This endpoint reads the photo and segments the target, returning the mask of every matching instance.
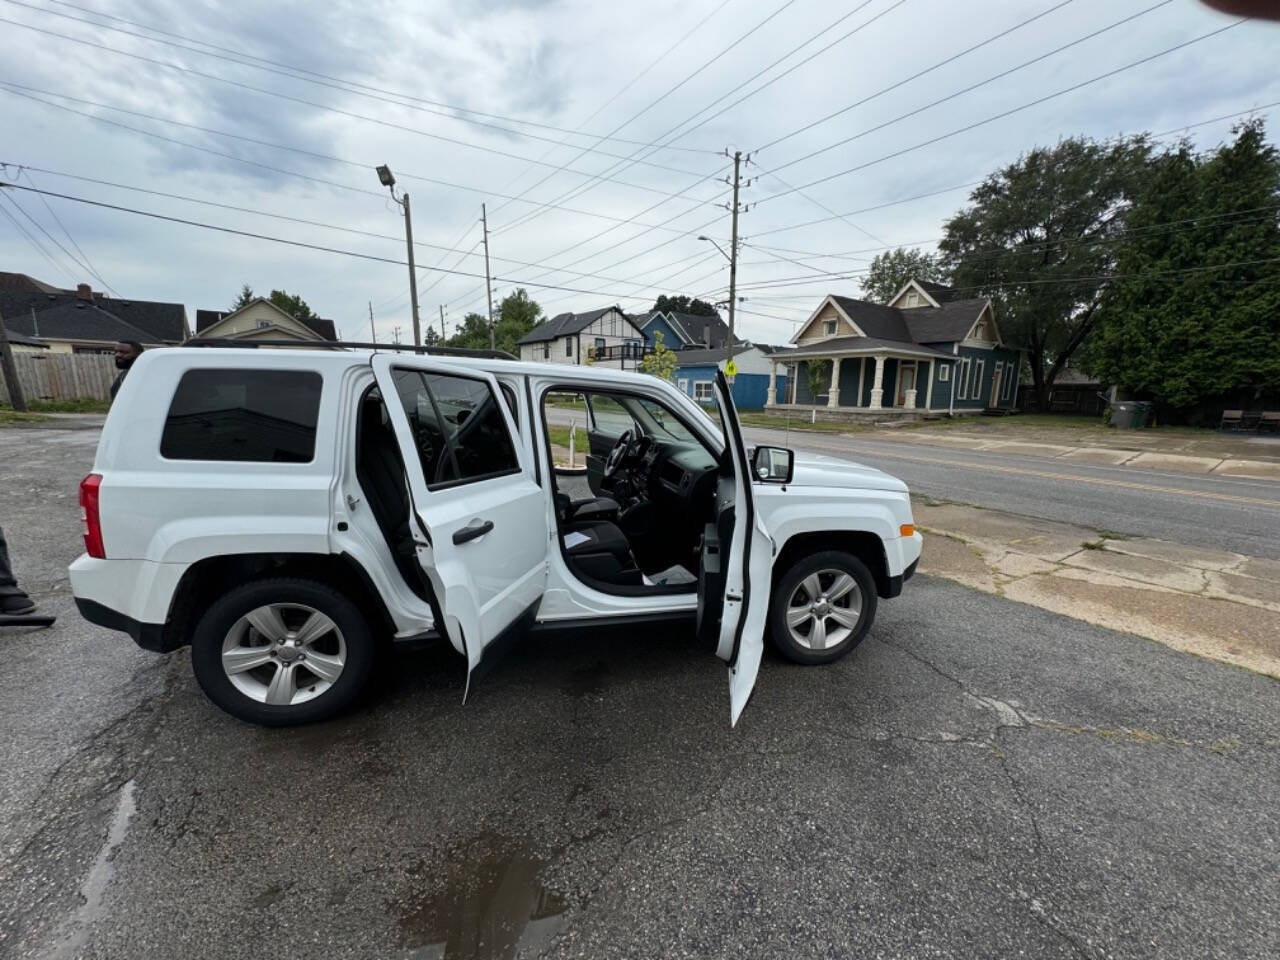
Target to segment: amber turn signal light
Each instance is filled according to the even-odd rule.
[[[915,528],[913,524],[902,524],[900,527],[900,536],[904,538],[911,537],[915,532]]]

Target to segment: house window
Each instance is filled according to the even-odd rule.
[[[1016,376],[1016,370],[1013,362],[1009,362],[1006,366],[1005,377],[1003,384],[1003,397],[1006,401],[1012,396],[1013,386]]]
[[[977,360],[974,364],[974,374],[969,395],[971,399],[980,399],[982,394],[985,360]]]
[[[826,336],[834,336],[837,331],[837,321],[834,319],[829,319],[824,322],[824,332]]]
[[[260,319],[256,321],[256,329],[264,329],[268,328],[273,324],[268,320]]]
[[[569,357],[573,356],[573,341],[571,337],[565,337],[565,356]]]
[[[969,384],[970,362],[968,358],[965,358],[960,361],[960,368],[958,374],[956,387],[957,393],[957,399],[963,400],[967,398]]]
[[[938,378],[939,382],[948,382],[950,379],[951,364],[947,363],[938,365]]]
[[[680,378],[678,381],[678,388],[682,393],[689,394],[689,380],[686,378]]]
[[[694,383],[694,399],[700,402],[711,402],[713,397],[711,380],[701,380]]]
[[[917,307],[919,303],[919,296],[915,293],[909,293],[906,298],[906,307]]]
[[[974,338],[981,340],[986,339],[986,334],[985,321],[976,324],[974,328]]]
[[[550,341],[548,341],[543,343],[543,359],[549,359],[550,355]]]

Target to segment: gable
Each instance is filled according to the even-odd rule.
[[[899,309],[912,309],[924,307],[939,307],[940,303],[934,298],[926,288],[913,278],[889,301],[888,306]]]
[[[275,327],[278,333],[304,340],[314,340],[318,338],[314,330],[265,299],[260,298],[206,326],[199,334],[203,337],[243,338],[247,336],[262,337],[256,331]]]
[[[793,338],[791,342],[797,344],[805,344],[817,342],[831,337],[850,336],[865,336],[864,332],[837,306],[833,299],[829,295]],[[835,321],[835,333],[827,333],[829,321]]]

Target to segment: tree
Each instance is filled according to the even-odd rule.
[[[451,347],[474,349],[489,349],[489,332],[487,319],[479,313],[472,312],[465,315],[461,324],[447,341],[447,345]]]
[[[1202,401],[1236,391],[1248,391],[1250,401],[1280,382],[1280,200],[1280,153],[1265,142],[1263,124],[1257,120],[1234,128],[1234,140],[1208,156],[1196,156],[1186,143],[1158,159],[1152,180],[1137,199],[1116,252],[1116,280],[1107,291],[1095,335],[1085,351],[1085,367],[1106,381],[1151,398],[1177,418]]]
[[[666,347],[663,342],[663,335],[661,331],[654,331],[655,344],[653,351],[643,357],[640,364],[640,370],[659,377],[669,381],[674,381],[675,371],[678,365],[678,357],[676,352]]]
[[[248,283],[244,283],[238,296],[230,307],[230,313],[242,308],[252,302],[257,297]]]
[[[272,290],[268,298],[270,302],[296,319],[301,320],[312,319],[315,315],[308,304],[297,295],[291,295],[282,290]]]
[[[518,341],[538,324],[542,318],[542,312],[539,304],[531,299],[524,288],[519,288],[502,299],[498,308],[495,329],[495,340],[496,348],[518,356]]]
[[[686,295],[675,296],[659,295],[652,308],[655,311],[667,312],[668,311],[687,314],[718,317],[718,313],[713,305],[700,299],[692,299]]]
[[[832,364],[830,360],[820,359],[812,359],[807,362],[806,367],[807,380],[813,400],[816,404],[819,395],[830,390]]]
[[[434,327],[429,326],[423,336],[423,343],[427,346],[435,346],[440,342],[441,338],[439,332],[434,329]]]
[[[1049,393],[1056,376],[1094,328],[1105,288],[1104,277],[1114,271],[1115,240],[1123,232],[1126,211],[1148,176],[1150,145],[1141,135],[1104,144],[1084,138],[1066,139],[1049,148],[1035,148],[1011,165],[987,177],[970,195],[971,205],[946,222],[939,248],[954,285],[971,296],[991,297],[1002,334],[1011,344],[1025,348],[1040,409],[1047,409]]]
[[[940,282],[947,282],[947,272],[936,256],[915,249],[899,248],[879,254],[872,261],[862,285],[862,290],[865,297],[876,303],[886,303],[912,279]]]

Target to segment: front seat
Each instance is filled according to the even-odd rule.
[[[574,521],[563,534],[564,550],[576,572],[606,583],[622,585],[641,585],[643,577],[632,555],[629,543],[621,528],[610,521]]]
[[[567,494],[556,493],[557,514],[562,523],[607,521],[615,524],[619,518],[621,508],[617,501],[611,498],[602,496],[573,501]]]

